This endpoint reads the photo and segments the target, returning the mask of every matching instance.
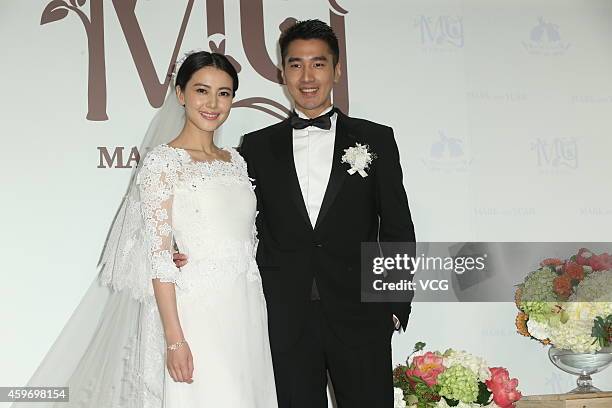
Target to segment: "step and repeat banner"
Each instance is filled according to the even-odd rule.
[[[216,136],[219,146],[236,146],[245,132],[276,123],[292,108],[279,78],[278,37],[283,27],[301,19],[318,18],[329,23],[339,35],[344,75],[334,90],[334,103],[348,114],[392,126],[399,146],[405,184],[419,241],[561,242],[612,241],[611,155],[612,151],[612,3],[608,0],[386,0],[375,2],[363,0],[3,0],[0,5],[1,76],[4,90],[0,98],[2,146],[2,283],[0,287],[2,334],[0,386],[25,385],[95,277],[98,257],[132,170],[140,158],[138,147],[151,119],[161,105],[169,85],[168,73],[177,57],[194,48],[215,51],[231,56],[239,66],[240,86],[230,118]],[[460,348],[479,354],[492,363],[508,367],[525,394],[566,392],[575,380],[550,364],[545,348],[515,333],[515,304],[506,302],[415,303],[407,332],[393,337],[393,363],[403,362],[416,341],[425,341],[430,349]],[[612,378],[604,374],[594,377],[601,388],[612,388]],[[518,283],[528,271],[516,271]],[[568,248],[568,257],[580,248]]]

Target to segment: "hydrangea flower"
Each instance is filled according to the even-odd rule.
[[[454,365],[446,370],[438,376],[438,383],[440,386],[440,395],[447,398],[456,400],[467,403],[475,402],[478,396],[479,389],[477,376],[471,369],[458,365]]]
[[[557,296],[553,290],[553,283],[558,274],[549,267],[544,267],[529,274],[525,282],[522,286],[521,293],[520,309],[529,315],[530,318],[544,323],[551,316],[553,307],[557,302]]]
[[[570,299],[572,301],[587,302],[594,302],[598,301],[603,302],[612,302],[612,271],[607,270],[603,271],[593,272],[587,275],[575,288],[575,292]]]
[[[460,351],[449,349],[444,354],[443,365],[448,368],[458,365],[469,368],[474,373],[477,375],[478,380],[483,382],[490,379],[491,374],[486,361],[482,358],[473,355],[464,351]]]
[[[555,347],[582,353],[590,353],[598,351],[601,347],[598,342],[592,343],[596,340],[591,335],[595,317],[600,316],[607,316],[612,314],[612,303],[608,302],[570,302],[565,305],[565,311],[569,318],[566,323],[550,327],[550,334],[549,338]]]

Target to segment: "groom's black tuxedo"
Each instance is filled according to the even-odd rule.
[[[415,241],[414,229],[403,184],[398,150],[391,128],[368,121],[349,117],[338,112],[331,174],[315,226],[311,225],[296,173],[293,156],[292,128],[287,120],[244,136],[240,151],[247,162],[250,176],[255,180],[259,214],[257,218],[259,241],[257,256],[267,303],[271,346],[276,368],[283,353],[295,346],[310,328],[314,303],[331,336],[348,348],[373,346],[381,340],[388,345],[393,326],[392,314],[396,315],[405,329],[410,311],[410,303],[361,303],[360,254],[361,242],[382,242]],[[367,170],[368,176],[364,178],[357,173],[348,175],[349,164],[340,162],[345,150],[357,144],[366,144],[376,157]],[[312,302],[311,297],[313,278],[321,301]],[[277,387],[281,380],[277,371]],[[331,376],[336,388],[336,380]]]

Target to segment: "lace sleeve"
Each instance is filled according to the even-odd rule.
[[[144,219],[145,229],[144,238],[151,265],[151,279],[158,279],[162,282],[168,282],[177,283],[180,271],[174,264],[172,260],[173,246],[172,212],[173,198],[173,187],[177,181],[178,165],[172,158],[166,157],[153,150],[145,159],[137,180],[141,202],[141,212]]]

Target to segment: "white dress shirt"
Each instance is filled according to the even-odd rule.
[[[331,172],[335,140],[335,132],[338,113],[334,113],[331,117],[331,126],[328,131],[314,126],[310,126],[303,129],[293,129],[293,151],[295,167],[304,202],[313,228],[316,224],[317,219],[328,183]],[[296,109],[297,116],[308,119],[306,115]],[[334,107],[330,107],[320,114],[322,115],[328,112]]]

